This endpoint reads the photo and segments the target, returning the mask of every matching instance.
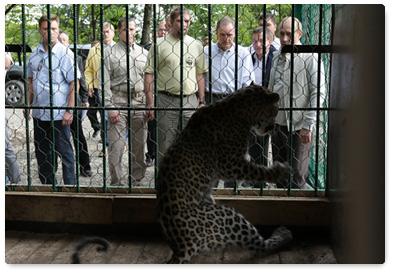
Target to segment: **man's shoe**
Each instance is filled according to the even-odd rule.
[[[91,170],[81,170],[80,173],[81,176],[86,177],[91,177],[93,174]]]
[[[99,135],[100,131],[101,130],[95,130],[92,136],[92,138],[95,138]]]

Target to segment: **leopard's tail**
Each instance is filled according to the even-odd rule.
[[[290,230],[283,226],[281,226],[276,229],[268,239],[264,240],[264,251],[269,253],[277,250],[280,249],[285,246],[292,241],[293,237],[293,236]]]
[[[80,241],[75,248],[74,252],[72,255],[72,263],[75,264],[80,264],[80,254],[83,249],[87,246],[91,244],[95,244],[100,245],[95,249],[99,252],[105,252],[108,250],[109,246],[109,242],[103,238],[97,237],[89,237]]]

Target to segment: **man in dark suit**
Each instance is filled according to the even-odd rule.
[[[261,26],[254,29],[253,34],[252,54],[252,58],[255,76],[255,84],[260,85],[267,87],[269,82],[271,66],[272,66],[273,53],[277,50],[272,44],[274,39],[274,35],[272,31],[267,27],[264,34],[264,28]],[[251,133],[251,138],[250,142],[249,153],[251,160],[258,164],[267,164],[268,158],[269,136],[261,137]],[[257,187],[261,185],[256,185]],[[263,38],[265,35],[265,39]]]
[[[277,50],[272,44],[274,38],[274,34],[266,27],[265,33],[266,39],[263,39],[263,27],[257,27],[253,32],[253,48],[252,59],[254,68],[255,78],[255,84],[260,85],[267,87],[268,85],[272,63],[273,53]],[[264,79],[262,82],[262,78]],[[265,63],[265,65],[262,64]]]

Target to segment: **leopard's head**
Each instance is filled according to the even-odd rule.
[[[247,87],[239,90],[239,95],[243,96],[245,97],[240,99],[240,107],[245,107],[249,119],[251,123],[252,127],[256,134],[261,136],[266,134],[270,132],[274,127],[275,119],[277,115],[278,111],[278,102],[280,98],[278,94],[270,91],[266,88],[256,85],[251,85]]]

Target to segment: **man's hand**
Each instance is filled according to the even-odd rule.
[[[299,136],[301,140],[302,143],[305,144],[310,143],[312,139],[312,134],[310,130],[303,128],[299,131]]]
[[[147,110],[145,114],[147,120],[153,120],[155,117],[154,111],[152,110]]]
[[[24,109],[23,111],[26,118],[29,120],[31,119],[31,109]]]
[[[65,111],[62,122],[63,127],[64,126],[70,126],[73,120],[73,114],[70,112]]]
[[[115,110],[116,111],[109,111],[109,118],[111,123],[114,124],[118,123],[120,120],[120,115],[119,111]]]
[[[88,96],[91,97],[92,97],[94,93],[94,89],[93,88],[89,88],[88,91]]]

